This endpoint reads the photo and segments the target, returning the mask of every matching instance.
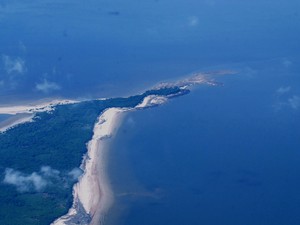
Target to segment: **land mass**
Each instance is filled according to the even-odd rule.
[[[0,189],[0,224],[97,224],[104,221],[105,216],[113,202],[113,196],[105,170],[106,160],[106,152],[110,149],[106,141],[114,135],[120,124],[122,112],[147,108],[165,103],[168,99],[190,93],[189,87],[196,84],[219,85],[208,78],[206,74],[195,74],[194,76],[175,83],[163,83],[142,94],[123,98],[100,99],[85,101],[58,101],[36,106],[24,106],[0,107],[0,114],[12,114],[23,118],[5,124],[0,133],[0,170],[2,171]]]

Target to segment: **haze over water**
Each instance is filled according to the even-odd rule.
[[[222,66],[229,69],[232,63],[243,63],[245,68],[248,68],[247,62],[252,61],[279,59],[288,64],[297,59],[299,50],[299,2],[295,0],[289,1],[250,1],[192,0],[185,1],[173,0],[156,0],[143,2],[134,0],[126,1],[100,1],[90,0],[83,2],[66,0],[60,1],[10,1],[2,0],[0,6],[0,20],[1,42],[0,85],[1,102],[33,98],[37,99],[56,96],[71,97],[102,97],[132,94],[165,79],[174,79],[197,70],[205,70]]]
[[[300,2],[296,0],[284,1],[255,0],[249,1],[227,0],[205,0],[101,1],[89,0],[85,1],[57,0],[35,1],[1,0],[0,8],[0,104],[13,104],[17,102],[59,97],[70,98],[87,98],[121,96],[135,94],[161,81],[180,77],[195,71],[207,71],[219,69],[227,69],[239,71],[236,75],[216,79],[225,83],[223,87],[201,87],[188,95],[174,100],[164,106],[128,114],[114,142],[110,158],[110,172],[113,186],[116,192],[116,203],[107,222],[120,225],[199,224],[211,225],[228,224],[250,224],[277,225],[299,223],[300,187],[299,179],[300,89],[299,43],[300,37]]]

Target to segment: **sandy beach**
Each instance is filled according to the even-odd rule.
[[[105,218],[114,201],[114,197],[106,171],[107,163],[107,154],[109,150],[109,139],[114,136],[121,123],[121,119],[125,111],[132,111],[151,107],[163,104],[168,101],[168,97],[156,95],[148,95],[135,108],[108,108],[99,116],[94,126],[92,139],[87,144],[87,152],[83,159],[81,166],[83,173],[79,179],[78,183],[73,186],[73,204],[68,213],[55,220],[52,224],[54,225],[75,224],[90,224],[92,225],[103,224]],[[0,107],[0,114],[19,115],[24,115],[17,119],[12,123],[2,126],[0,131],[4,131],[19,124],[27,122],[34,121],[33,118],[37,112],[50,112],[55,109],[55,106],[60,105],[77,103],[80,101],[62,100],[54,100],[56,101],[46,102],[36,105],[11,106],[7,107]]]
[[[0,114],[17,115],[15,114],[26,113],[33,113],[38,112],[51,111],[53,110],[55,106],[59,105],[72,104],[77,103],[80,101],[70,100],[50,100],[52,101],[47,101],[36,104],[31,105],[31,104],[26,105],[6,106],[0,106]]]
[[[35,115],[36,114],[30,113],[20,113],[22,114],[17,114],[8,119],[5,120],[0,123],[0,133],[6,132],[8,130],[21,124],[27,123],[28,122],[32,122]]]
[[[154,95],[148,95],[150,96],[145,97],[142,102],[135,107],[135,109],[141,109],[149,107],[154,107],[152,106],[160,105],[166,102],[169,99],[166,97]]]
[[[6,132],[8,130],[21,124],[22,124],[35,121],[33,119],[35,115],[35,113],[40,112],[50,112],[55,109],[55,106],[60,105],[62,105],[78,103],[78,101],[70,100],[50,100],[52,101],[47,101],[36,104],[21,105],[13,106],[0,106],[0,114],[12,115],[12,117],[8,119],[1,122],[0,125],[0,133]]]
[[[85,173],[80,177],[78,183],[73,186],[73,205],[69,212],[52,223],[54,225],[73,224],[73,221],[77,221],[84,218],[89,217],[86,223],[79,223],[82,224],[98,225],[103,223],[105,217],[113,203],[114,199],[109,179],[107,176],[106,168],[107,164],[107,154],[109,150],[109,144],[107,140],[115,134],[121,123],[123,112],[146,108],[165,103],[168,99],[164,97],[152,95],[144,98],[142,102],[134,108],[110,108],[104,111],[98,118],[93,131],[94,133],[92,139],[87,144],[87,153],[83,160],[81,167]]]
[[[121,116],[124,109],[116,108],[109,108],[100,115],[97,122],[94,127],[94,132],[92,140],[88,142],[87,146],[88,150],[87,154],[84,159],[81,167],[84,171],[84,174],[79,178],[79,182],[74,186],[73,191],[74,201],[73,206],[66,215],[63,216],[56,220],[53,224],[57,225],[66,224],[71,224],[72,219],[82,216],[78,214],[88,214],[90,218],[89,224],[96,225],[103,221],[106,214],[113,203],[113,195],[106,172],[106,167],[107,163],[106,156],[109,149],[107,140],[116,133],[121,121]],[[80,209],[79,205],[83,206],[84,212]]]
[[[107,153],[109,150],[109,140],[115,133],[120,125],[123,112],[132,110],[141,109],[161,104],[167,101],[167,98],[159,96],[152,95],[144,98],[144,99],[139,105],[134,108],[110,108],[105,110],[98,118],[93,130],[93,137],[87,144],[87,153],[84,157],[81,168],[84,172],[80,178],[78,183],[73,186],[73,206],[69,210],[69,212],[52,223],[56,225],[63,224],[73,224],[74,219],[78,221],[81,221],[80,224],[88,224],[95,225],[103,222],[106,214],[112,205],[114,199],[112,191],[106,171],[107,161]],[[0,107],[0,114],[7,114],[13,116],[0,124],[0,132],[4,132],[9,129],[18,125],[28,122],[32,122],[36,112],[51,112],[57,105],[78,103],[77,101],[63,100],[56,100],[54,101],[46,102],[36,105],[5,106]],[[85,219],[86,223],[83,222]]]

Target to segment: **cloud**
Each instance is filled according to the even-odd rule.
[[[49,166],[42,166],[40,171],[43,176],[48,177],[59,178],[60,172],[57,170],[53,169]]]
[[[197,26],[199,23],[199,18],[195,16],[192,16],[188,18],[188,26],[193,27]]]
[[[83,171],[82,170],[78,168],[75,168],[71,170],[68,174],[71,178],[73,180],[77,180],[83,173]]]
[[[40,191],[42,190],[47,186],[47,182],[42,176],[35,172],[29,175],[22,174],[21,172],[14,170],[8,167],[5,171],[5,176],[3,182],[6,184],[14,185],[20,193],[21,192],[36,191]]]
[[[276,94],[280,94],[280,95],[288,93],[291,89],[291,87],[289,86],[285,87],[282,87],[278,88],[276,92],[278,93]]]
[[[2,55],[2,59],[4,66],[4,68],[7,74],[24,74],[26,71],[25,61],[19,57],[13,58],[9,56],[5,55]]]
[[[257,70],[247,66],[243,68],[242,67],[241,73],[243,74],[243,78],[250,79],[252,79],[256,77],[258,72]]]
[[[300,106],[300,97],[295,95],[294,96],[288,99],[288,104],[292,109],[297,110]]]
[[[298,110],[300,106],[300,97],[296,95],[295,95],[291,97],[290,97],[285,101],[276,103],[274,106],[274,109],[277,111],[281,110],[285,108],[289,108],[294,110]]]
[[[51,92],[54,91],[60,90],[61,88],[57,83],[48,81],[47,79],[44,79],[43,82],[39,83],[37,83],[35,89],[36,87],[36,90],[40,91],[46,94]]]
[[[83,174],[82,170],[78,168],[74,168],[70,171],[61,172],[48,166],[42,166],[38,172],[34,172],[30,174],[25,174],[20,171],[15,170],[11,168],[6,168],[4,172],[4,176],[3,183],[6,184],[15,186],[18,192],[39,192],[50,186],[50,187],[54,185],[57,187],[64,188],[68,187],[78,180],[79,177]]]
[[[23,42],[21,41],[19,41],[19,48],[22,52],[26,53],[27,49],[27,48]]]
[[[288,60],[290,59],[285,58],[282,60],[282,64],[287,68],[290,68],[288,67],[292,66],[293,62],[292,64],[292,61]]]

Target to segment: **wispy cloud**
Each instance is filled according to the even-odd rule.
[[[78,168],[75,168],[71,170],[68,174],[71,178],[73,180],[77,180],[83,173],[83,171],[82,170]]]
[[[25,61],[19,57],[14,58],[6,55],[2,55],[2,59],[4,66],[4,68],[7,74],[22,74],[26,72],[26,70]]]
[[[47,79],[44,79],[43,82],[39,83],[36,84],[35,89],[42,92],[46,94],[51,92],[54,91],[60,90],[61,88],[57,83],[48,81]]]
[[[300,97],[296,95],[295,95],[291,97],[290,97],[286,100],[285,101],[277,102],[274,106],[275,111],[279,111],[285,109],[285,108],[289,108],[293,110],[298,110],[300,107]]]
[[[42,166],[40,172],[44,177],[45,177],[59,178],[60,172],[60,171],[53,169],[49,166]]]
[[[49,166],[42,166],[39,171],[28,174],[22,173],[21,171],[15,170],[11,168],[6,168],[4,172],[4,176],[3,183],[14,186],[18,192],[39,192],[45,190],[45,188],[50,187],[54,185],[57,187],[64,188],[68,187],[78,180],[78,178],[82,175],[83,171],[78,168],[73,168],[72,170],[68,171],[61,172]]]
[[[27,49],[27,48],[23,42],[21,41],[19,41],[19,49],[24,53],[26,53]]]
[[[286,58],[285,57],[282,61],[282,64],[287,68],[291,67],[293,63],[292,61]]]
[[[288,104],[292,109],[297,110],[300,106],[300,97],[295,95],[294,96],[288,99]]]
[[[281,87],[277,89],[276,93],[282,95],[282,94],[286,94],[286,93],[290,92],[291,88],[290,86],[285,86],[287,87]]]
[[[195,16],[192,16],[188,18],[188,26],[193,27],[198,26],[199,22],[199,18]]]
[[[18,171],[14,170],[8,167],[5,171],[5,176],[3,182],[6,184],[14,185],[20,193],[21,192],[36,191],[40,191],[42,190],[47,186],[47,182],[42,176],[35,172],[29,175],[26,175]]]
[[[256,77],[258,73],[259,72],[255,69],[251,67],[247,66],[241,69],[242,77],[248,79],[252,79]]]

